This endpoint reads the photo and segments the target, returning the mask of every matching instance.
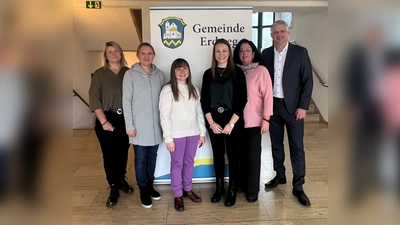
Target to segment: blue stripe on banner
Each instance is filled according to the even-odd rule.
[[[190,8],[186,7],[179,8],[179,7],[174,8],[166,7],[161,8],[159,7],[150,7],[150,10],[252,10],[252,7],[242,7],[238,8],[234,7],[219,7],[221,8],[215,7],[204,7],[198,8],[194,7]]]

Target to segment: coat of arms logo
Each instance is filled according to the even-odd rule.
[[[174,49],[182,45],[182,44],[184,40],[184,28],[186,25],[183,21],[183,19],[181,18],[170,16],[171,17],[164,18],[159,25],[161,29],[161,38],[162,42],[165,46],[169,48]]]

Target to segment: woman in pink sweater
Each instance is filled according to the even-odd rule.
[[[234,51],[234,61],[243,71],[246,77],[248,100],[244,110],[244,114],[245,128],[242,141],[243,145],[240,160],[240,181],[239,186],[242,191],[246,192],[246,198],[248,202],[254,202],[258,200],[258,196],[260,184],[261,152],[261,136],[268,131],[270,117],[273,113],[273,95],[271,78],[269,72],[261,63],[261,55],[253,42],[243,38],[237,45]]]

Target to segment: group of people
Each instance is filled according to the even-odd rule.
[[[238,191],[245,192],[247,201],[252,202],[257,201],[260,188],[261,152],[261,135],[270,131],[274,164],[276,177],[266,184],[266,188],[273,188],[286,182],[284,162],[284,150],[283,141],[285,124],[288,133],[290,153],[293,171],[293,193],[302,205],[310,205],[310,201],[303,190],[305,171],[305,158],[303,146],[304,120],[311,96],[312,86],[311,64],[305,48],[288,43],[289,30],[285,21],[276,21],[271,27],[271,34],[275,45],[260,53],[252,41],[243,38],[233,50],[226,39],[217,39],[213,47],[211,67],[204,72],[201,91],[191,81],[192,76],[189,64],[185,59],[179,58],[173,61],[170,71],[170,81],[166,84],[163,72],[152,63],[156,53],[150,43],[143,43],[138,46],[137,53],[138,61],[129,70],[121,47],[116,42],[107,42],[104,54],[104,66],[94,72],[89,92],[90,108],[96,115],[95,131],[102,150],[105,173],[110,187],[110,194],[106,204],[110,208],[117,204],[120,190],[130,195],[134,190],[125,179],[128,151],[130,144],[134,147],[136,183],[139,187],[141,203],[146,208],[152,207],[152,200],[158,200],[162,197],[153,186],[158,146],[164,141],[171,156],[170,168],[171,176],[171,185],[174,195],[174,206],[177,211],[184,211],[183,197],[187,197],[194,202],[203,201],[192,189],[193,168],[196,151],[205,144],[205,135],[208,130],[212,148],[216,181],[216,188],[210,202],[217,203],[225,196],[225,206],[229,207],[235,205]],[[228,156],[229,182],[227,192],[224,187],[225,152]]]

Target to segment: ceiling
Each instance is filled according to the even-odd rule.
[[[193,2],[177,0],[139,1],[120,1],[116,0],[102,1],[102,9],[86,9],[84,1],[79,1],[73,0],[73,27],[75,35],[77,36],[86,50],[91,51],[102,51],[105,42],[110,41],[117,41],[125,51],[135,51],[137,46],[140,44],[139,37],[137,33],[130,10],[131,8],[139,9],[144,6],[149,8],[149,4],[164,6],[168,3],[170,5],[189,5],[194,6]],[[287,0],[277,1],[261,0],[259,1],[247,1],[245,6],[253,6],[253,12],[299,12],[310,13],[327,10],[328,2],[327,0],[320,1],[316,0],[302,1],[297,0],[285,1]],[[232,6],[237,6],[244,3],[241,1],[227,1],[223,0],[218,4],[223,5],[229,4]],[[199,0],[194,2],[197,6],[203,6],[207,4],[214,6],[216,2],[212,2],[203,0]]]

